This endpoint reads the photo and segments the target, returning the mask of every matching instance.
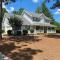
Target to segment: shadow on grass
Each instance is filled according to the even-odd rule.
[[[32,60],[33,59],[33,55],[34,55],[40,52],[40,53],[44,52],[42,50],[38,50],[29,48],[25,48],[21,50],[19,50],[20,52],[19,53],[15,52],[10,55],[10,58],[13,60]]]

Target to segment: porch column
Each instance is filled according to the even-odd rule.
[[[36,31],[36,26],[34,26],[34,34],[38,33]]]
[[[48,25],[47,27],[47,34],[48,32]]]
[[[31,34],[30,30],[31,28],[31,26],[29,26],[28,34]]]
[[[43,32],[44,34],[44,29],[45,27],[43,25]]]

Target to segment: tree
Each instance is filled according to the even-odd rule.
[[[53,16],[49,10],[46,6],[44,2],[42,5],[42,11],[45,15],[46,16],[51,19],[52,19],[51,24],[55,25],[56,26],[60,26],[60,23],[56,22],[54,18],[53,17]]]
[[[21,15],[24,9],[25,8],[21,8],[17,11],[13,11],[14,14],[18,14]]]
[[[2,10],[3,15],[5,14],[3,13],[8,13],[4,7]]]
[[[42,5],[42,13],[46,14],[44,15],[53,20],[54,20],[53,16],[49,10],[46,6],[44,2]]]
[[[51,13],[49,13],[47,14],[45,13],[46,16],[49,15],[52,18],[51,24],[52,24],[58,27],[56,29],[60,30],[60,23],[56,21],[55,20],[51,14]],[[60,0],[52,0],[56,2],[53,4],[53,6],[51,7],[51,9],[60,8]],[[46,8],[44,8],[46,10],[46,12],[49,12],[48,9],[46,10]],[[51,2],[51,0],[48,1]],[[44,3],[46,3],[46,1]],[[44,6],[44,4],[43,5]],[[46,7],[46,6],[45,6]],[[43,10],[44,11],[44,10]]]
[[[60,0],[44,0],[44,3],[48,2],[48,3],[52,1],[55,1],[55,3],[53,3],[53,7],[52,5],[51,9],[60,8]]]
[[[18,14],[18,11],[13,11],[13,14]]]
[[[20,8],[18,12],[20,15],[21,15],[24,9],[25,8]]]
[[[10,25],[11,25],[13,30],[15,31],[16,30],[20,30],[22,25],[22,20],[19,18],[15,16],[13,18],[12,16],[9,20]]]
[[[39,7],[38,6],[35,12],[39,14],[41,13],[41,8]]]
[[[0,0],[0,31],[2,31],[2,24],[3,14],[3,10],[2,5],[3,1],[6,5],[9,3],[17,1],[15,0]],[[0,33],[0,39],[2,39],[2,33]]]
[[[41,12],[45,14],[44,15],[51,19],[52,19],[51,24],[56,25],[57,27],[57,23],[53,17],[53,16],[47,7],[46,7],[45,3],[46,2],[42,3],[42,7],[40,8],[39,6],[36,10],[36,12],[40,14]]]

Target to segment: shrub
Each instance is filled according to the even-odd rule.
[[[13,35],[16,36],[17,36],[17,31],[15,30],[13,30]]]
[[[9,30],[7,31],[8,35],[12,35],[12,30]]]
[[[0,30],[0,34],[4,32],[4,30]]]
[[[17,31],[17,36],[20,36],[21,35],[21,31]]]
[[[32,29],[29,31],[32,33],[34,33],[34,30]]]
[[[27,35],[28,34],[28,30],[23,30],[23,35]]]

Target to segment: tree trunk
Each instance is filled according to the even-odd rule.
[[[2,13],[2,0],[0,0],[0,39],[2,39],[2,35],[1,30],[2,32],[2,18],[3,20],[2,16],[3,18]]]

